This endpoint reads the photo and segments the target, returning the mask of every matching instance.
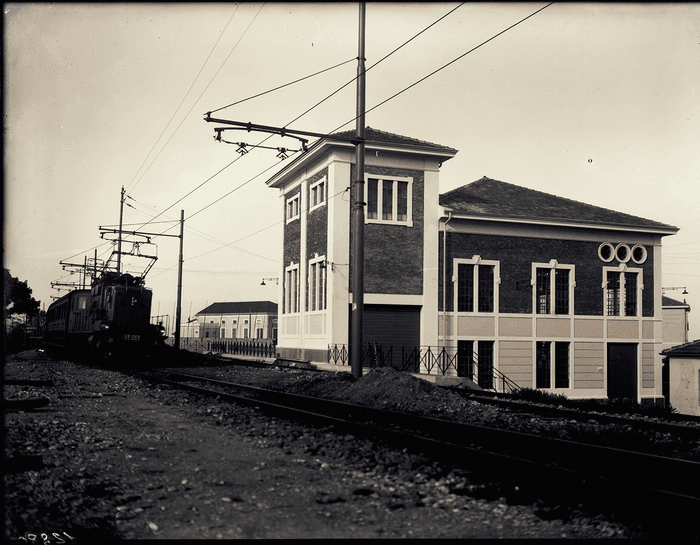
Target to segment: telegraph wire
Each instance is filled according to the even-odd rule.
[[[464,4],[464,2],[457,6],[447,13],[432,23],[427,27],[396,48],[388,54],[365,70],[366,72],[388,58],[423,33],[448,16]],[[210,181],[234,163],[240,158],[240,156],[211,176],[206,180],[186,194],[177,201],[160,213],[163,214]],[[356,77],[338,89],[292,120],[284,125],[286,127],[298,120],[312,110],[339,92],[357,79]],[[223,199],[241,187],[275,166],[280,163],[278,163],[258,174],[256,177],[249,180],[240,186],[201,209],[188,217],[188,219]],[[292,84],[315,75],[319,74],[331,69],[356,59],[351,59],[349,60],[307,77],[295,81],[257,95],[258,96]],[[213,112],[219,111],[233,105],[256,97],[250,97],[215,110]],[[272,137],[271,134],[255,145],[260,146]],[[155,220],[160,214],[154,217]],[[217,72],[214,77],[219,73]]]
[[[335,68],[339,67],[356,60],[354,57],[350,59],[330,67],[304,77],[257,94],[211,111],[207,113],[214,113],[230,107],[264,95],[310,78]]]
[[[250,27],[257,18],[260,12],[266,4],[264,2],[239,39],[233,47],[216,72],[212,77],[202,92],[185,115],[182,120],[156,157],[152,160],[150,167],[160,155],[168,144],[172,139],[202,97],[228,60],[247,33]],[[141,178],[145,175],[145,171]]]
[[[170,125],[178,112],[189,95],[196,82],[199,78],[203,70],[234,17],[238,9],[239,5],[237,4],[235,9],[229,20],[219,36],[216,42],[209,53],[198,73],[194,79],[190,87],[177,108],[159,136],[154,143],[154,144],[129,184],[127,186],[127,190],[133,190],[147,172],[158,157],[160,153],[155,157],[147,169],[143,173],[137,182],[132,186],[136,177],[146,163],[148,159]],[[175,132],[180,128],[178,127]]]

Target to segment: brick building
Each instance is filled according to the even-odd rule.
[[[522,387],[541,388],[572,397],[627,397],[646,402],[661,403],[662,304],[661,299],[661,238],[677,232],[675,227],[486,178],[439,195],[439,168],[458,152],[452,148],[367,128],[365,147],[365,307],[363,339],[366,344],[417,354],[412,370],[471,378],[490,389],[495,369]],[[319,140],[304,154],[268,180],[267,185],[280,190],[282,214],[285,218],[278,350],[282,357],[329,361],[330,347],[349,346],[352,289],[350,211],[350,185],[354,177],[355,145],[339,138],[353,133],[342,133]],[[447,364],[434,367],[427,355],[441,350]]]

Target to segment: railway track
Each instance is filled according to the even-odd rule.
[[[642,418],[637,418],[571,408],[527,403],[496,397],[488,397],[473,393],[462,388],[444,387],[448,391],[454,392],[463,397],[487,405],[495,405],[526,416],[530,415],[551,418],[564,418],[581,422],[587,422],[592,420],[599,424],[616,424],[626,426],[631,426],[636,429],[675,434],[694,439],[700,439],[700,426],[688,425],[700,423],[700,419],[691,416],[669,415],[681,421],[685,421],[686,425],[672,421],[649,420]]]
[[[153,371],[143,377],[225,401],[253,405],[281,417],[321,426],[330,426],[339,431],[376,440],[396,448],[405,449],[478,473],[481,479],[497,487],[507,500],[517,502],[544,501],[555,509],[586,506],[597,513],[610,513],[648,523],[651,517],[663,521],[674,531],[699,532],[693,527],[688,527],[687,513],[700,509],[700,463],[629,451],[426,417],[292,394],[181,373]]]

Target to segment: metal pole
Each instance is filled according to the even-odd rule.
[[[119,231],[117,253],[117,273],[121,273],[121,252],[123,217],[123,209],[125,190],[122,185],[121,191],[120,208]]]
[[[358,380],[362,375],[363,320],[364,310],[364,230],[365,216],[364,203],[365,136],[365,2],[360,2],[359,9],[358,69],[357,88],[356,152],[355,189],[353,203],[352,217],[353,235],[353,282],[352,286],[353,296],[352,323],[352,337],[350,357],[352,374]]]
[[[176,320],[174,336],[174,345],[175,349],[180,349],[181,307],[182,280],[183,258],[184,227],[184,210],[181,210],[180,229],[180,236],[179,234],[180,242],[179,255],[178,278],[176,312]]]

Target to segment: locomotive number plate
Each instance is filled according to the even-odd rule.
[[[140,341],[140,335],[136,334],[123,334],[122,336],[122,340],[127,341]]]

